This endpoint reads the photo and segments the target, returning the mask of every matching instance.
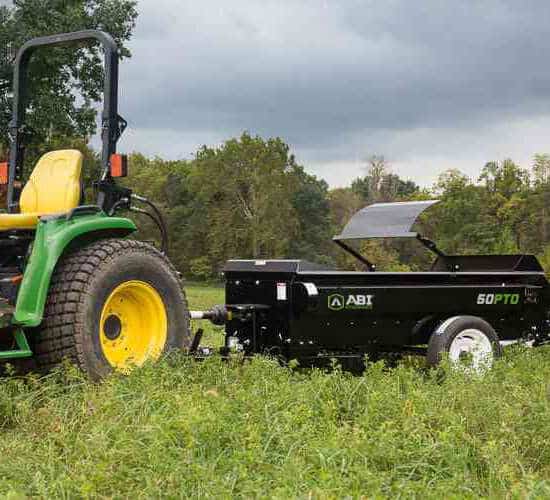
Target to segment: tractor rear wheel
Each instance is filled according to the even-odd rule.
[[[47,371],[67,358],[95,380],[113,371],[126,371],[147,361],[158,359],[160,355],[171,350],[185,348],[190,345],[190,320],[186,299],[177,273],[166,257],[149,244],[133,240],[119,239],[103,239],[63,256],[53,275],[45,310],[43,323],[37,335],[34,350],[39,368]]]

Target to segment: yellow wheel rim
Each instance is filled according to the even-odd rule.
[[[139,366],[149,359],[158,359],[164,348],[167,337],[167,318],[166,309],[161,297],[155,288],[145,282],[133,280],[121,284],[114,289],[107,299],[102,310],[100,322],[100,341],[104,356],[112,367],[121,370],[129,369],[133,364]]]

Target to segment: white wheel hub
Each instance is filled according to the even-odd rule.
[[[471,328],[462,331],[454,338],[449,348],[449,359],[453,365],[477,372],[482,372],[492,367],[494,355],[492,343],[488,337],[481,331],[477,329]]]

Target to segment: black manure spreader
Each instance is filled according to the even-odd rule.
[[[504,345],[522,341],[536,347],[549,340],[548,283],[541,265],[534,255],[445,255],[434,242],[411,230],[419,215],[437,201],[418,202],[380,203],[367,206],[355,214],[334,241],[360,261],[365,268],[364,272],[337,271],[303,260],[230,260],[224,265],[226,304],[207,311],[191,311],[192,319],[208,319],[217,324],[225,324],[225,351],[238,350],[245,354],[266,353],[288,359],[298,359],[303,365],[315,364],[335,358],[356,367],[367,355],[372,359],[387,353],[400,355],[412,353],[426,356],[429,365],[436,365],[446,356],[453,363],[480,368],[490,366]],[[373,264],[348,242],[371,238],[415,238],[437,255],[429,272],[378,272]]]

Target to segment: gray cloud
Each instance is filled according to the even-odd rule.
[[[139,24],[132,45],[134,57],[122,66],[122,108],[134,129],[125,140],[128,148],[174,157],[188,157],[201,143],[215,143],[246,130],[263,135],[279,135],[288,140],[308,169],[327,178],[333,185],[344,184],[360,173],[361,161],[372,152],[388,155],[399,173],[428,184],[443,169],[457,165],[473,175],[486,160],[510,154],[523,161],[545,146],[544,135],[534,125],[548,125],[550,114],[550,49],[547,45],[550,4],[546,1],[487,0],[458,2],[391,0],[382,2],[371,0],[275,0],[194,1],[186,0],[141,0]]]

